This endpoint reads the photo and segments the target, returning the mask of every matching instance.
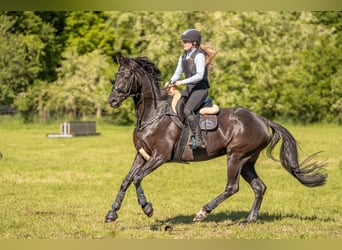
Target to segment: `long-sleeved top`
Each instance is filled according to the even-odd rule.
[[[182,85],[183,84],[194,84],[202,80],[204,76],[205,72],[205,56],[203,53],[199,53],[195,56],[194,60],[196,67],[196,74],[188,78],[181,80]],[[182,63],[182,54],[179,58],[177,67],[172,77],[171,78],[171,82],[175,82],[180,79],[183,72]],[[194,48],[193,50],[192,50],[186,54],[186,58],[188,59],[195,50]]]

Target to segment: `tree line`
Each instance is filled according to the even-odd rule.
[[[195,28],[201,31],[203,43],[209,45],[219,52],[214,61],[214,70],[208,74],[211,85],[209,94],[220,107],[243,106],[270,119],[279,119],[305,123],[322,122],[342,122],[342,83],[341,44],[342,12],[311,12],[307,11],[289,12],[260,12],[184,11],[156,12],[142,11],[128,12],[118,11],[70,12],[8,11],[0,13],[0,105],[14,108],[27,120],[39,119],[41,121],[58,118],[80,119],[93,116],[104,117],[118,124],[132,124],[135,120],[133,105],[131,101],[126,101],[120,109],[110,109],[106,101],[112,86],[110,82],[118,67],[114,59],[116,51],[131,57],[140,56],[147,56],[162,70],[164,82],[169,79],[174,71],[182,48],[180,37],[183,31],[189,28]]]

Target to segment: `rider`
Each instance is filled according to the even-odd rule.
[[[200,32],[195,29],[188,29],[182,34],[181,38],[183,42],[184,53],[179,58],[177,67],[172,77],[170,82],[177,86],[186,85],[185,89],[181,94],[180,104],[182,107],[184,113],[184,117],[190,128],[195,139],[195,141],[191,141],[190,144],[193,148],[206,148],[206,141],[203,139],[199,123],[199,116],[194,113],[201,105],[208,95],[209,82],[207,76],[206,56],[204,51],[200,48],[201,38]],[[179,81],[183,72],[185,76],[185,79]]]

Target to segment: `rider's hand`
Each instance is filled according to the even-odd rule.
[[[179,86],[183,84],[181,81],[176,81],[175,84],[177,86]]]

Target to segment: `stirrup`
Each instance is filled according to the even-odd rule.
[[[205,144],[199,145],[195,137],[193,136],[191,136],[191,142],[188,144],[190,145],[192,150],[198,149],[196,148],[202,149],[206,148],[206,145]]]
[[[191,136],[191,143],[190,141],[189,146],[191,146],[191,149],[194,150],[198,148],[197,140],[196,140],[194,136]]]

